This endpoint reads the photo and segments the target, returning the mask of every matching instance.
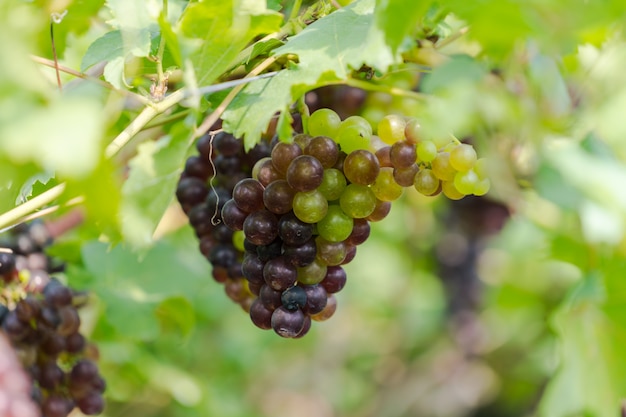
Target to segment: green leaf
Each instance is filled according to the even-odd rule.
[[[282,15],[259,6],[253,10],[240,5],[220,2],[201,2],[189,4],[182,17],[181,24],[182,34],[200,44],[199,48],[190,55],[199,85],[209,85],[220,75],[232,65],[232,61],[238,54],[252,39],[258,35],[277,31],[282,20]]]
[[[83,72],[93,65],[103,61],[109,61],[121,56],[122,57],[125,55],[124,46],[122,39],[122,33],[118,29],[105,34],[101,37],[97,39],[90,45],[82,59],[81,66],[81,70]]]
[[[574,415],[606,416],[617,415],[617,410],[626,390],[626,380],[622,377],[626,371],[626,359],[621,348],[626,342],[626,328],[623,322],[614,320],[599,308],[604,298],[603,277],[591,275],[575,289],[569,302],[555,314],[554,325],[561,340],[561,364],[559,372],[549,385],[539,407],[541,417],[568,417]]]
[[[239,137],[245,137],[246,148],[250,148],[256,144],[275,113],[289,106],[292,102],[310,89],[348,78],[351,70],[361,67],[365,63],[376,68],[383,70],[397,61],[397,57],[393,55],[385,43],[384,34],[374,23],[374,0],[360,0],[317,21],[292,38],[283,46],[275,50],[275,54],[298,54],[300,63],[292,69],[282,71],[271,79],[254,82],[247,86],[235,99],[223,116],[225,128]]]
[[[188,336],[195,326],[195,313],[193,307],[188,299],[184,297],[177,296],[168,298],[161,302],[156,309],[156,314],[160,321],[161,327],[165,330],[173,330],[178,332],[183,336]]]
[[[139,248],[145,247],[152,244],[152,235],[160,219],[173,198],[175,187],[180,175],[184,159],[188,149],[192,132],[184,123],[178,123],[172,130],[169,135],[164,136],[157,141],[151,141],[141,144],[138,148],[138,154],[130,162],[130,171],[129,176],[122,189],[121,221],[123,234],[126,241]]]
[[[410,36],[415,30],[418,24],[423,18],[427,11],[430,5],[430,1],[400,0],[377,0],[376,11],[376,23],[384,33],[387,42],[394,52],[399,49],[406,37]]]
[[[285,44],[283,42],[277,39],[268,39],[270,40],[255,43],[249,57],[247,57],[245,63],[249,62],[253,59],[260,55],[266,55],[273,50]]]

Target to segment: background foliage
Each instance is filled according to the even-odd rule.
[[[19,220],[11,209],[37,196],[61,206],[79,195],[87,212],[85,224],[58,241],[51,251],[69,263],[66,279],[71,285],[93,291],[93,303],[82,319],[101,349],[101,366],[108,383],[108,416],[520,416],[617,416],[626,391],[626,307],[625,261],[626,159],[624,112],[626,108],[626,45],[622,31],[626,8],[622,1],[468,1],[359,0],[338,10],[332,2],[253,1],[60,0],[5,0],[0,3],[0,207],[0,228]],[[280,135],[289,136],[289,106],[317,87],[341,84],[384,93],[392,102],[384,111],[401,111],[420,118],[428,135],[471,137],[480,153],[489,156],[493,188],[489,197],[507,208],[512,215],[498,234],[503,215],[471,202],[451,205],[440,197],[428,200],[408,191],[348,267],[349,284],[340,295],[338,313],[301,340],[284,340],[255,328],[210,279],[210,266],[198,252],[190,229],[182,225],[172,198],[176,182],[204,117],[218,108],[229,90],[207,92],[201,88],[246,75],[262,64],[279,74],[247,84],[223,112],[224,128],[244,137],[248,148],[258,141],[277,111]],[[32,56],[52,59],[50,36],[51,13],[66,14],[53,28],[60,65],[90,74],[86,80],[62,72],[63,93],[58,92],[54,72]],[[170,75],[168,97],[158,102],[149,90],[162,79],[161,69]],[[468,246],[476,250],[476,262],[445,270]],[[444,278],[465,273],[460,293]],[[467,212],[479,216],[479,231],[467,227]],[[376,120],[376,106],[368,101],[362,113]],[[419,94],[410,90],[419,77]]]

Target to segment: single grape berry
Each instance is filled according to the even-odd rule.
[[[288,310],[291,311],[304,308],[307,303],[307,294],[305,290],[300,286],[294,286],[287,289],[282,293],[281,298],[282,305]]]

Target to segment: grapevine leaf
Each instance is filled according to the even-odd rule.
[[[182,17],[181,24],[182,35],[200,42],[200,47],[190,55],[199,85],[208,85],[229,68],[233,60],[241,50],[257,35],[278,31],[283,16],[276,12],[260,7],[233,7],[221,2],[202,2],[189,4]]]
[[[122,189],[122,197],[121,216],[122,230],[125,240],[138,248],[149,246],[152,242],[152,235],[159,221],[172,199],[177,181],[181,171],[180,163],[184,158],[189,146],[191,131],[183,124],[178,124],[172,130],[171,134],[165,136],[154,142],[147,142],[139,146],[137,156],[130,161],[130,171],[129,176]]]
[[[351,69],[359,68],[365,63],[376,68],[385,69],[397,60],[386,45],[382,31],[374,23],[374,0],[360,0],[317,21],[292,38],[283,46],[275,50],[275,54],[298,54],[299,64],[288,70],[284,70],[270,80],[261,80],[250,84],[236,98],[224,114],[224,127],[239,137],[245,136],[246,147],[251,148],[258,140],[275,113],[290,105],[293,101],[312,88],[347,79]]]
[[[398,0],[377,0],[376,11],[376,23],[384,33],[387,42],[393,51],[397,51],[407,36],[412,33],[427,11],[430,5],[430,1]]]
[[[93,65],[103,61],[109,61],[115,58],[124,56],[124,45],[122,39],[122,33],[118,29],[105,34],[101,37],[97,39],[90,45],[82,59],[81,66],[81,70],[83,72]]]
[[[561,356],[562,360],[560,371],[550,383],[540,405],[540,416],[561,417],[576,415],[606,416],[615,414],[626,387],[623,376],[626,371],[626,362],[620,348],[626,341],[626,330],[621,317],[612,317],[610,313],[601,308],[602,304],[613,297],[603,286],[611,277],[592,274],[577,287],[568,301],[554,316],[554,326],[561,339]],[[623,307],[623,294],[619,301]],[[623,284],[620,293],[624,294]]]
[[[186,297],[178,296],[174,296],[166,299],[159,304],[156,309],[156,314],[160,321],[161,325],[164,330],[173,330],[177,331],[183,336],[189,336],[195,325],[195,315],[193,307],[190,302]]]

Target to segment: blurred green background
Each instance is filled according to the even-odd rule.
[[[161,1],[4,1],[0,1],[0,203],[2,213],[64,181],[68,191],[56,202],[63,203],[79,193],[85,197],[87,223],[57,241],[49,252],[68,262],[66,277],[71,286],[92,291],[92,302],[82,313],[84,330],[100,348],[100,366],[108,384],[106,417],[288,417],[618,417],[626,394],[626,239],[626,43],[624,39],[625,4],[616,0],[589,2],[562,0],[518,2],[500,0],[421,2],[411,0],[357,1],[374,32],[368,39],[339,39],[340,47],[355,41],[362,57],[378,62],[379,53],[404,52],[407,63],[397,63],[385,74],[374,72],[371,90],[417,89],[426,96],[419,100],[373,93],[363,102],[341,104],[375,122],[384,113],[399,112],[420,117],[429,135],[450,134],[471,140],[480,155],[489,158],[492,189],[487,198],[467,198],[457,202],[420,196],[409,188],[384,221],[372,225],[372,235],[347,267],[348,284],[338,295],[338,312],[299,340],[287,340],[253,326],[246,313],[228,299],[211,277],[210,266],[198,251],[196,237],[171,205],[158,240],[150,242],[151,232],[167,206],[187,154],[191,119],[210,109],[210,100],[175,108],[185,117],[142,132],[113,164],[102,156],[106,147],[143,108],[132,94],[148,94],[156,38],[147,37],[149,46],[115,68],[114,76],[125,76],[131,85],[112,90],[62,74],[65,92],[58,95],[54,71],[33,62],[31,53],[51,60],[49,13],[70,11],[55,31],[60,62],[77,70],[90,45],[114,27],[164,30],[169,43],[181,42],[166,58],[193,68],[193,49],[201,38],[177,19],[188,2],[170,0],[170,24],[159,13]],[[200,10],[198,19],[229,26],[237,17],[290,15],[294,1],[189,2]],[[216,54],[229,45],[243,46],[263,30],[249,37],[213,39]],[[193,71],[180,74],[173,87],[193,83]],[[332,2],[304,2],[328,10]],[[301,51],[313,54],[320,45]]]

